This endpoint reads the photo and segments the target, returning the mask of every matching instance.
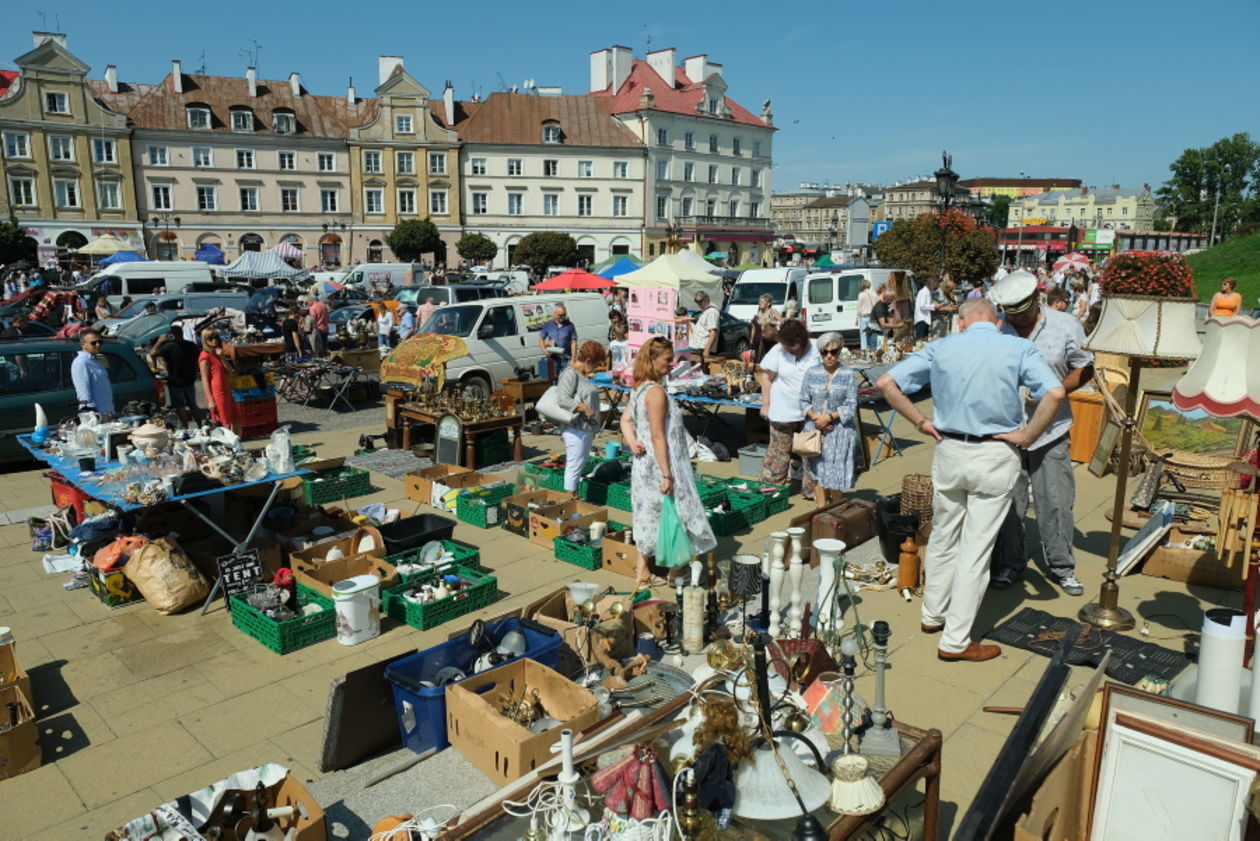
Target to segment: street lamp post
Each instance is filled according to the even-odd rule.
[[[157,259],[162,259],[162,243],[169,243],[173,238],[170,232],[172,225],[179,230],[182,221],[180,217],[169,211],[162,211],[154,214],[150,219],[153,229],[162,228],[162,233],[158,235],[158,247],[154,249]]]
[[[959,175],[952,170],[952,157],[946,152],[942,152],[942,167],[934,173],[938,194],[941,204],[940,219],[941,241],[941,253],[939,278],[943,278],[945,274],[947,244],[946,235],[946,215],[953,199]]]

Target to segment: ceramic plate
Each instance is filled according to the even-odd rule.
[[[444,550],[443,544],[439,541],[429,541],[421,547],[419,558],[419,563],[425,566],[432,566],[437,564]]]

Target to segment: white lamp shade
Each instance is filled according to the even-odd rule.
[[[1203,351],[1172,391],[1172,401],[1181,410],[1201,409],[1216,417],[1246,416],[1260,421],[1260,320],[1243,317],[1226,318],[1214,317],[1207,322]]]
[[[1091,351],[1166,359],[1194,359],[1200,354],[1202,347],[1197,335],[1196,299],[1116,295],[1104,297],[1099,322],[1085,342],[1085,347]]]
[[[740,763],[735,775],[736,799],[733,811],[736,816],[757,820],[782,820],[801,816],[801,809],[770,749],[763,747],[753,751],[753,757]],[[820,772],[808,766],[786,744],[778,744],[779,755],[796,785],[807,811],[812,812],[830,800],[831,788],[828,779]]]

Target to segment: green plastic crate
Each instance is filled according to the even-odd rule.
[[[578,496],[585,501],[597,505],[607,505],[609,489],[611,484],[603,482],[598,482],[588,479],[584,479],[579,483],[578,492]]]
[[[735,491],[728,491],[726,497],[730,502],[730,512],[709,512],[708,516],[710,524],[715,536],[728,536],[751,526],[765,518],[765,502],[754,495]]]
[[[602,569],[603,561],[602,541],[599,546],[581,545],[573,543],[562,536],[557,536],[553,540],[555,559],[589,570]]]
[[[565,479],[564,470],[558,472],[541,476],[539,485],[542,489],[560,492],[565,492]]]
[[[486,490],[470,489],[464,491],[456,498],[456,514],[460,521],[482,528],[489,528],[501,526],[503,520],[502,501],[515,494],[515,485],[510,484]]]
[[[629,482],[620,482],[608,486],[606,505],[625,511],[631,511],[633,507],[631,490],[631,486]]]
[[[383,596],[383,609],[388,616],[420,630],[426,630],[492,604],[497,594],[497,578],[457,564],[447,564],[386,591]],[[437,575],[455,574],[468,584],[460,591],[440,600],[424,604],[416,604],[404,599],[404,593],[412,587],[436,580]]]
[[[231,617],[235,626],[277,654],[283,655],[312,644],[333,638],[336,634],[336,615],[332,601],[316,591],[306,587],[299,582],[297,586],[297,600],[300,608],[310,603],[318,604],[324,609],[317,613],[282,622],[271,619],[252,607],[241,596],[232,596]]]
[[[499,430],[488,435],[480,436],[474,440],[474,457],[475,467],[479,467],[503,463],[510,459],[511,448],[507,430]]]
[[[478,572],[484,572],[486,568],[482,566],[478,547],[452,540],[442,540],[443,547],[454,557],[451,562]],[[402,564],[417,563],[422,546],[386,556],[385,561],[396,567]],[[410,583],[417,578],[422,578],[430,573],[430,569],[402,577],[403,583]]]
[[[371,492],[370,472],[366,470],[349,466],[344,466],[317,473],[314,477],[304,477],[302,487],[305,500],[308,505],[320,505],[344,500],[353,497],[365,495]]]

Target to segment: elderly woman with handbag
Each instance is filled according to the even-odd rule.
[[[818,340],[821,362],[805,372],[800,392],[800,405],[805,417],[804,429],[795,436],[795,448],[804,460],[803,494],[813,495],[819,507],[837,502],[843,491],[853,487],[856,438],[857,381],[853,371],[839,364],[843,341],[839,333],[826,333]]]
[[[598,341],[587,340],[579,349],[572,363],[562,371],[556,386],[558,407],[573,414],[571,420],[563,426],[561,434],[566,450],[565,491],[576,491],[595,436],[600,428],[600,401],[597,388],[589,378],[607,358],[607,351]]]

